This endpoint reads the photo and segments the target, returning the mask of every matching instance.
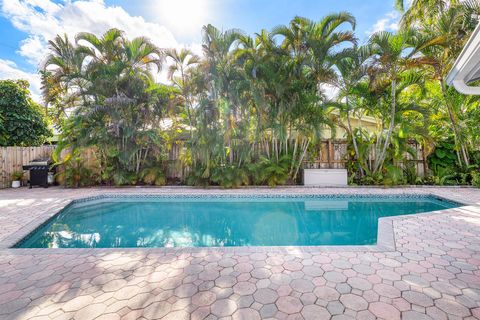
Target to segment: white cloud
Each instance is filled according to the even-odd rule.
[[[3,15],[11,21],[15,27],[29,34],[28,38],[21,42],[18,53],[34,64],[39,64],[45,53],[48,40],[52,39],[58,34],[67,34],[72,38],[79,32],[91,32],[100,35],[110,28],[118,28],[125,31],[128,37],[146,36],[160,47],[175,47],[179,45],[170,31],[160,24],[148,22],[142,17],[132,16],[121,7],[107,6],[100,0],[67,1],[61,5],[49,0],[3,0],[1,11]]]
[[[26,80],[30,83],[30,87],[32,95],[32,97],[35,101],[40,102],[41,100],[41,80],[39,74],[26,72],[19,69],[17,65],[12,61],[8,60],[0,59],[0,80],[11,79],[19,79]]]
[[[148,12],[154,21],[158,21],[169,28],[176,35],[183,39],[198,39],[203,26],[211,22],[217,14],[223,1],[211,0],[145,0],[144,11]]]
[[[43,40],[37,35],[33,35],[22,41],[19,48],[18,53],[25,58],[28,62],[36,67],[38,66],[39,62],[41,62],[48,53],[48,48]]]
[[[67,34],[72,40],[77,32],[89,32],[100,35],[110,28],[117,28],[125,31],[127,37],[131,38],[141,36],[147,37],[160,48],[175,47],[181,47],[172,34],[166,27],[158,23],[147,22],[142,16],[132,16],[122,8],[117,6],[108,6],[101,0],[70,0],[60,3],[56,3],[51,0],[2,0],[0,4],[0,14],[10,20],[14,27],[28,34],[26,38],[20,42],[17,53],[37,69],[48,52],[48,41],[52,39],[58,34]],[[0,71],[0,78],[24,77],[32,83],[32,90],[37,98],[40,94],[39,75],[20,70],[12,61],[1,60]],[[163,81],[167,78],[161,74],[157,77]],[[198,50],[199,44],[192,44],[194,48]]]
[[[386,14],[373,25],[371,29],[367,30],[366,34],[371,35],[380,31],[391,31],[393,32],[398,30],[399,29],[399,25],[400,15],[397,11],[393,11]]]

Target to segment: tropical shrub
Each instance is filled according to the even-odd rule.
[[[166,184],[166,179],[163,167],[161,166],[152,166],[143,169],[140,175],[141,178],[143,183],[150,185],[162,186]]]
[[[18,181],[22,180],[23,176],[24,176],[24,172],[22,171],[14,171],[11,175],[11,179],[14,181]]]
[[[249,181],[248,173],[247,173],[246,169],[233,166],[228,165],[221,167],[215,167],[212,172],[211,181],[214,183],[219,185],[224,188],[235,188],[239,187],[243,185],[248,185]]]
[[[283,156],[277,161],[263,157],[256,163],[251,165],[250,168],[251,174],[255,184],[261,185],[266,184],[271,187],[284,184],[286,183],[289,177],[289,166],[291,162],[291,158],[288,156]]]

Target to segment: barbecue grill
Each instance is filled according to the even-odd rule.
[[[48,159],[33,159],[28,165],[24,165],[22,170],[29,170],[30,175],[29,184],[29,188],[32,188],[34,186],[42,186],[46,188],[48,187],[49,181],[48,176],[49,178],[49,173],[51,174],[55,173],[50,169],[52,162]]]

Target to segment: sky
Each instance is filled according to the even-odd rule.
[[[269,30],[278,25],[287,24],[296,15],[318,20],[328,14],[347,10],[357,18],[356,34],[362,43],[374,32],[383,30],[394,31],[398,28],[399,15],[393,7],[394,0],[210,0],[0,0],[0,79],[24,79],[29,81],[33,98],[40,102],[40,78],[37,71],[48,51],[48,41],[58,34],[66,34],[73,38],[76,33],[86,31],[100,35],[108,29],[115,27],[125,31],[128,37],[146,36],[161,48],[174,47],[187,47],[198,53],[201,53],[201,29],[203,25],[210,23],[221,29],[238,28],[251,35],[263,29]]]

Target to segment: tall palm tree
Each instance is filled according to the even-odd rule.
[[[377,143],[380,147],[375,156],[374,173],[376,173],[382,168],[395,124],[395,117],[397,110],[397,84],[400,80],[404,72],[421,64],[413,57],[411,41],[411,32],[407,31],[396,33],[382,31],[373,34],[369,40],[368,47],[370,63],[369,70],[369,74],[371,78],[371,83],[373,87],[380,87],[390,84],[390,114],[389,125],[384,138],[383,145],[380,144],[381,136],[378,137]]]
[[[358,164],[360,176],[363,176],[363,169],[360,163],[360,154],[356,136],[351,124],[351,120],[352,104],[350,99],[351,95],[354,95],[359,86],[365,79],[367,75],[367,66],[365,62],[366,56],[364,48],[353,47],[354,48],[344,52],[344,56],[335,63],[337,69],[339,74],[336,84],[340,91],[339,94],[339,99],[343,100],[345,105],[345,112],[346,114],[348,131],[351,137],[355,153],[355,158]]]
[[[185,109],[189,122],[189,130],[191,138],[192,136],[192,128],[194,127],[195,123],[193,115],[193,100],[191,82],[191,70],[200,64],[200,57],[194,54],[189,49],[183,49],[179,50],[175,49],[168,49],[166,52],[166,56],[171,59],[172,63],[168,69],[168,77],[172,82],[181,92],[185,105]]]
[[[206,65],[208,72],[206,79],[209,87],[209,98],[216,110],[225,112],[224,123],[225,131],[224,135],[226,147],[228,151],[228,162],[232,164],[235,156],[232,143],[232,138],[234,134],[234,129],[239,107],[235,104],[235,100],[232,96],[234,92],[231,87],[234,80],[238,79],[239,75],[237,67],[233,58],[233,52],[235,44],[243,34],[242,30],[232,29],[222,31],[209,24],[203,28],[202,32],[203,36],[203,49],[206,59]]]
[[[67,35],[62,36],[58,35],[54,39],[49,41],[49,47],[50,51],[43,63],[40,71],[42,80],[42,91],[44,100],[47,107],[53,103],[55,107],[56,119],[60,119],[66,116],[67,109],[76,107],[81,103],[85,103],[86,99],[85,95],[91,83],[85,76],[84,70],[82,68],[85,58],[85,54],[74,45],[69,39]],[[55,124],[60,125],[57,120]]]

